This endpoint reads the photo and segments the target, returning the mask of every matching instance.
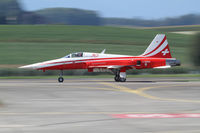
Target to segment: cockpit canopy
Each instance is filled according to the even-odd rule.
[[[76,58],[89,57],[98,57],[102,54],[96,53],[82,52],[75,52],[77,53],[72,53],[62,58]]]
[[[126,57],[128,56],[117,55],[111,54],[97,53],[83,52],[75,52],[77,53],[72,53],[67,55],[64,57],[62,58],[102,58],[105,57],[103,58],[108,57]]]
[[[65,58],[78,58],[83,57],[83,52],[78,52],[76,53],[72,53],[64,57]]]

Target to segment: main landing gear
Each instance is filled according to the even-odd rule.
[[[126,82],[126,72],[120,72],[120,70],[116,71],[114,79],[116,82]]]
[[[64,79],[62,76],[63,76],[63,70],[61,70],[60,75],[59,79],[58,77],[58,82],[61,83],[65,80]]]

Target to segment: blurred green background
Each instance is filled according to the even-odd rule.
[[[156,34],[161,33],[166,34],[172,52],[172,56],[176,58],[181,60],[183,66],[176,68],[175,73],[187,73],[191,71],[197,71],[197,68],[193,65],[193,61],[191,55],[191,48],[194,42],[195,35],[186,35],[182,34],[172,33],[171,30],[169,32],[162,28],[151,28],[146,29],[142,28],[122,28],[118,27],[98,26],[79,26],[57,25],[2,25],[0,28],[0,48],[0,66],[2,70],[7,68],[16,69],[16,71],[22,71],[17,69],[18,66],[59,58],[64,56],[72,52],[77,52],[81,51],[90,52],[100,52],[104,49],[107,49],[106,53],[118,54],[133,55],[139,55],[143,53],[153,39]],[[155,71],[161,72],[157,70],[143,70],[145,71],[139,71],[138,73],[142,72],[155,73]],[[162,70],[163,73],[168,73],[173,70],[169,69],[168,71]],[[173,27],[173,32],[176,31],[177,27]],[[195,27],[200,27],[198,26],[190,26],[191,29]],[[186,27],[182,27],[183,29]]]

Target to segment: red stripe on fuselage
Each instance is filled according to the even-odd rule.
[[[117,59],[121,60],[119,59],[131,59],[135,58],[133,59],[140,58],[146,58],[144,57],[137,56],[134,56],[130,57],[119,57],[105,58],[101,58],[87,59],[77,60],[65,61],[57,62],[47,63],[45,64],[50,64],[63,63],[72,62],[85,61],[92,61],[105,60]]]
[[[52,66],[46,66],[39,68],[39,70],[42,69],[55,69],[53,70],[58,69],[87,69],[86,66],[90,64],[86,64],[89,63],[100,62],[104,62],[104,65],[134,65],[130,63],[130,61],[139,60],[137,59],[144,61],[152,61],[154,62],[156,60],[157,63],[153,63],[154,64],[150,67],[153,67],[161,66],[166,65],[162,63],[165,63],[165,59],[161,58],[149,58],[137,56],[133,57],[123,57],[107,58],[90,59],[77,60],[73,61],[58,62],[54,62],[47,64],[44,65],[56,64]],[[64,64],[66,63],[68,62],[73,62],[70,64]],[[95,65],[98,66],[103,65],[101,64],[99,65]],[[79,62],[79,61],[83,61],[84,62]],[[81,67],[81,66],[85,66],[86,67]],[[90,65],[94,65],[96,64],[92,64]],[[137,68],[140,69],[140,68],[141,67]],[[59,64],[62,63],[63,63],[63,64]],[[141,68],[143,68],[142,66]],[[76,63],[77,62],[79,63]]]
[[[51,64],[62,63],[73,62],[84,61],[82,62],[87,61],[92,61],[105,60],[118,59],[123,59],[136,58],[144,58],[142,57],[138,57],[140,56],[136,57],[132,56],[134,57],[120,57],[106,58],[99,58],[89,59],[85,59],[79,60],[81,59],[77,60],[65,61],[58,62],[46,63],[47,66],[47,64]]]

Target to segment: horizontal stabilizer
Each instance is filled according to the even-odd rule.
[[[154,69],[162,69],[171,68],[171,66],[160,66],[158,67],[154,67]]]

